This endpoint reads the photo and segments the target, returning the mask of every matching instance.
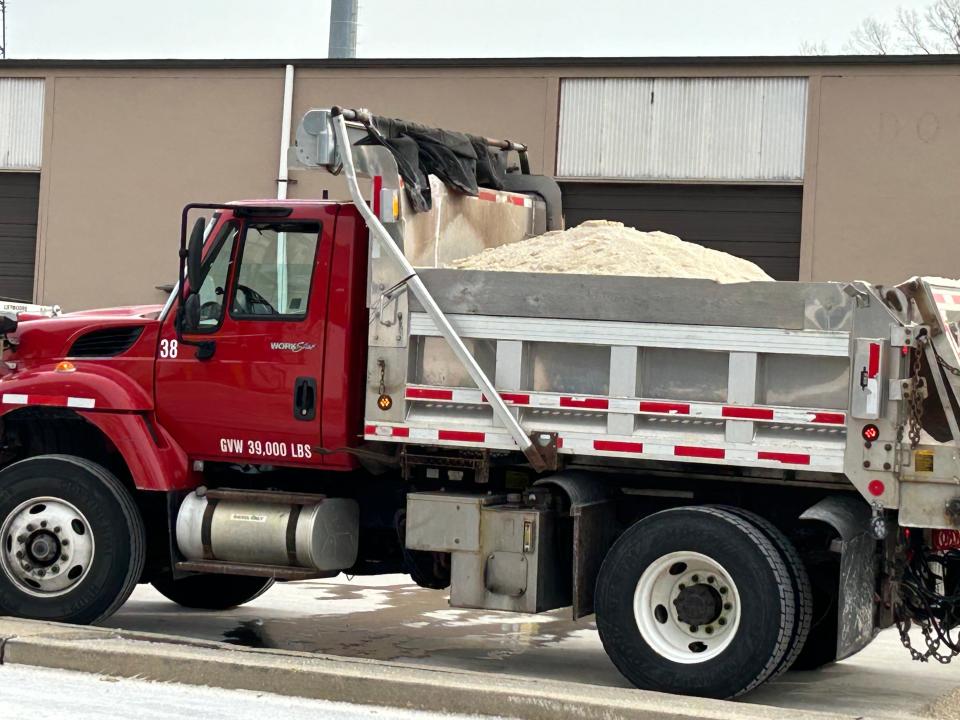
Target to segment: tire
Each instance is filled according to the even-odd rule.
[[[597,625],[605,650],[619,671],[638,688],[716,698],[732,698],[747,692],[769,678],[779,668],[789,649],[797,619],[793,582],[783,557],[769,538],[752,523],[726,510],[706,506],[669,509],[636,522],[618,539],[605,558],[598,577],[595,601]]]
[[[144,567],[146,539],[142,519],[130,493],[107,469],[91,461],[68,455],[45,455],[22,460],[0,471],[0,614],[32,619],[88,624],[107,618],[125,602],[139,580]]]
[[[181,606],[194,609],[211,610],[225,610],[245,604],[259,597],[274,585],[274,578],[213,574],[197,574],[174,580],[169,573],[153,578],[151,583],[155,589],[168,599]]]
[[[793,666],[807,642],[813,621],[813,592],[810,579],[802,559],[793,544],[782,531],[765,518],[746,510],[728,506],[714,506],[735,515],[753,524],[773,543],[786,563],[795,590],[794,603],[797,613],[797,619],[787,652],[781,662],[768,679],[773,680]]]

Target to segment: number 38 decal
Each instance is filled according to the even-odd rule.
[[[161,358],[176,358],[178,355],[178,341],[175,339],[160,339],[159,356]]]

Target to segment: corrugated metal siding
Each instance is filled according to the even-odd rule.
[[[801,77],[774,78],[582,78],[562,80],[557,174],[561,177],[658,180],[771,181],[800,182],[803,175],[807,80]]]
[[[43,121],[44,89],[44,79],[0,78],[0,170],[39,170],[41,165]]]

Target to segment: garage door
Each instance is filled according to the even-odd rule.
[[[745,258],[755,263],[777,280],[797,280],[799,275],[802,186],[683,185],[596,183],[565,182],[562,186],[566,226],[570,227],[589,219],[610,219],[643,230],[661,230],[699,244]]]
[[[36,173],[18,173],[0,172],[0,296],[30,302],[33,298],[34,266],[37,231],[37,224],[40,174]]]

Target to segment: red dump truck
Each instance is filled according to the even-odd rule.
[[[575,618],[595,614],[600,637],[615,665],[638,687],[716,697],[736,697],[793,666],[815,667],[859,651],[883,628],[896,625],[915,659],[947,661],[960,651],[954,629],[960,620],[960,359],[956,321],[960,315],[960,282],[927,277],[885,287],[864,283],[763,282],[724,284],[702,280],[454,270],[449,261],[562,227],[560,192],[551,179],[530,174],[524,145],[333,108],[305,114],[290,152],[301,166],[345,174],[351,202],[278,200],[190,204],[181,217],[180,283],[165,305],[60,314],[21,312],[0,317],[0,614],[79,623],[96,623],[120,607],[137,583],[150,583],[174,602],[194,608],[227,608],[249,601],[278,581],[352,574],[407,572],[423,587],[447,588],[453,606],[524,612],[570,607]]]

